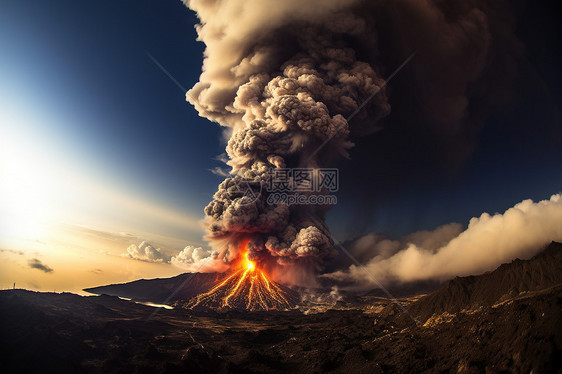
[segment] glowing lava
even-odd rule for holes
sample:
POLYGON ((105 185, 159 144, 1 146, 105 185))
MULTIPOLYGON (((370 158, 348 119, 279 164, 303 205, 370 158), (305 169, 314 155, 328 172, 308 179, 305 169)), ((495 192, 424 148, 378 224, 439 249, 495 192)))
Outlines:
POLYGON ((248 259, 248 253, 247 248, 248 240, 242 243, 241 260, 237 263, 233 271, 227 275, 224 279, 220 280, 208 291, 190 300, 186 306, 189 308, 205 307, 215 309, 241 309, 254 311, 255 310, 280 310, 292 308, 296 302, 296 297, 293 291, 271 280, 266 273, 257 267, 256 264, 248 259))

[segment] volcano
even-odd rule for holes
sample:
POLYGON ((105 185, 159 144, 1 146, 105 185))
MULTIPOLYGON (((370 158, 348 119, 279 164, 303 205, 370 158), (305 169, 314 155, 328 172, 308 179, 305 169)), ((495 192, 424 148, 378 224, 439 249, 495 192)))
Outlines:
POLYGON ((246 269, 239 269, 233 272, 229 273, 208 291, 193 298, 183 305, 186 308, 198 310, 243 310, 252 311, 285 310, 296 307, 298 300, 297 293, 289 288, 278 283, 272 280, 262 271, 254 267, 250 267, 246 269))
POLYGON ((239 260, 232 271, 213 285, 211 289, 194 297, 182 306, 191 309, 234 310, 260 311, 275 310, 285 310, 295 308, 299 299, 297 293, 289 288, 274 281, 248 257, 247 240, 241 246, 243 251, 239 260))

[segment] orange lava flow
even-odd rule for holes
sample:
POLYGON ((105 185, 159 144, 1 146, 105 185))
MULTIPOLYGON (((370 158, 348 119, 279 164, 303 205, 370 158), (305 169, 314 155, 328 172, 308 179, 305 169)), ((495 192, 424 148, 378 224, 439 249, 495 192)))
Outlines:
POLYGON ((242 251, 241 259, 236 265, 234 271, 206 292, 197 296, 188 303, 188 307, 192 309, 199 306, 222 309, 267 310, 279 310, 291 308, 293 304, 291 297, 285 289, 280 285, 270 279, 265 272, 258 268, 255 263, 249 260, 246 248, 248 241, 245 241, 242 245, 242 251))

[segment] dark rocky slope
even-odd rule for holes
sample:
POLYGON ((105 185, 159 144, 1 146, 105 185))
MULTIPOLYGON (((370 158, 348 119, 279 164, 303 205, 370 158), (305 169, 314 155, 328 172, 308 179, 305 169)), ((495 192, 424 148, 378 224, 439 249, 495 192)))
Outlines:
MULTIPOLYGON (((200 372, 205 373, 316 373, 320 372, 353 373, 562 373, 562 286, 560 282, 560 244, 554 243, 542 253, 527 261, 516 260, 486 274, 454 280, 440 290, 406 306, 410 312, 405 313, 392 302, 382 298, 377 302, 386 303, 382 312, 364 313, 365 305, 349 310, 335 310, 307 315, 298 311, 249 313, 233 312, 215 313, 180 309, 168 310, 151 308, 109 296, 84 297, 71 294, 40 293, 21 290, 0 290, 0 360, 3 372, 166 373, 200 372)), ((148 285, 157 284, 150 297, 165 298, 188 279, 181 276, 167 280, 148 281, 148 285)), ((139 298, 148 290, 143 282, 134 283, 129 295, 139 298)), ((211 274, 194 282, 206 288, 211 274)))
POLYGON ((187 373, 320 373, 541 373, 560 372, 562 352, 562 288, 556 287, 525 298, 494 307, 484 307, 476 313, 459 313, 445 321, 419 325, 410 320, 400 321, 399 315, 385 317, 366 314, 359 310, 331 310, 324 313, 306 315, 296 312, 238 313, 204 313, 182 310, 160 310, 155 314, 155 309, 109 296, 85 297, 67 294, 38 293, 20 290, 0 291, 0 360, 4 373, 187 373))
POLYGON ((171 305, 180 300, 187 300, 201 293, 208 291, 216 281, 220 279, 223 274, 217 273, 185 273, 171 278, 159 278, 146 280, 144 279, 126 283, 87 288, 84 291, 98 295, 106 295, 122 297, 142 302, 150 302, 158 304, 167 304, 171 305))
POLYGON ((552 242, 549 246, 529 260, 514 259, 511 263, 503 264, 493 271, 476 276, 458 277, 450 281, 438 290, 411 304, 408 309, 411 314, 418 316, 421 320, 425 320, 432 315, 445 312, 452 313, 493 305, 510 300, 517 297, 521 297, 562 284, 562 243, 552 242))

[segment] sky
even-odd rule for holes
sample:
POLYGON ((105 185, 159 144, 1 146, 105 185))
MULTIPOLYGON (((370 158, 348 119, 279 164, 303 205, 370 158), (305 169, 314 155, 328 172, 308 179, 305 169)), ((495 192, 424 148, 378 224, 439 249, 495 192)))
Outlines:
MULTIPOLYGON (((0 228, 0 288, 16 286, 39 290, 79 292, 82 288, 143 278, 173 276, 186 270, 166 262, 187 246, 208 248, 201 223, 203 210, 223 178, 209 171, 223 165, 218 159, 226 147, 221 127, 199 116, 185 98, 185 92, 199 80, 205 45, 196 41, 196 16, 178 0, 107 1, 85 2, 58 0, 49 2, 5 0, 0 3, 0 228), (139 249, 144 240, 164 254, 160 263, 130 258, 129 246, 139 249)), ((397 171, 376 166, 368 183, 355 177, 354 160, 360 158, 375 163, 366 147, 386 140, 384 131, 366 140, 357 139, 350 158, 339 165, 342 178, 337 205, 330 211, 327 221, 336 238, 346 240, 372 231, 399 236, 453 222, 466 223, 483 212, 502 212, 525 199, 542 200, 562 191, 562 150, 559 110, 562 99, 558 31, 551 7, 546 6, 523 8, 516 32, 526 52, 526 64, 512 104, 488 115, 469 156, 453 170, 433 170, 406 180, 374 200, 365 200, 353 184, 374 183, 379 186, 397 171)), ((407 74, 395 81, 396 86, 407 85, 407 74)))

